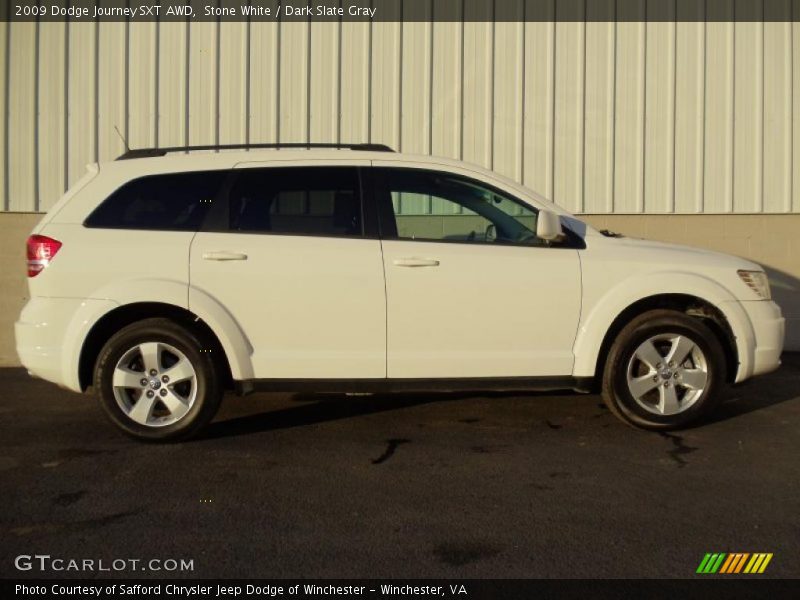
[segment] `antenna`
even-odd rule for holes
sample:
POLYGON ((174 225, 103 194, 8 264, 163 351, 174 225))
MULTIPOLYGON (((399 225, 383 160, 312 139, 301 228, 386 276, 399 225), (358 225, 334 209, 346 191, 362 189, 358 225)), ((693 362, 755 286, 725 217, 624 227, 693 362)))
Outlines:
POLYGON ((117 127, 118 126, 114 125, 114 128, 117 133, 122 141, 127 152, 131 151, 130 150, 129 146, 126 139, 125 138, 121 133, 117 127))

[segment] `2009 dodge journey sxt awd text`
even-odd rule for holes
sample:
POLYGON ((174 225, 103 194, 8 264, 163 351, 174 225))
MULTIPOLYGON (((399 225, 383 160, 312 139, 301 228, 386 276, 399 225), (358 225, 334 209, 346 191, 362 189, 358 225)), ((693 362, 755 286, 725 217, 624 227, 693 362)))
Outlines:
POLYGON ((722 387, 778 368, 785 326, 762 267, 745 260, 709 251, 604 234, 510 180, 487 170, 446 159, 398 154, 378 145, 288 148, 203 153, 177 149, 130 151, 119 160, 94 166, 43 218, 27 242, 30 297, 15 327, 20 360, 32 374, 78 392, 93 388, 110 419, 126 432, 141 439, 172 440, 194 435, 213 418, 226 388, 243 393, 257 388, 324 391, 572 389, 585 392, 599 386, 611 411, 626 422, 654 430, 681 427, 711 411, 722 387))

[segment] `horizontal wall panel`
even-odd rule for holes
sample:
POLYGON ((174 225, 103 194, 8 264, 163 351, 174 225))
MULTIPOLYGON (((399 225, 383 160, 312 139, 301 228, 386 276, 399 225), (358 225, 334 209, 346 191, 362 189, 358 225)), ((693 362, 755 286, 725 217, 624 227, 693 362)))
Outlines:
POLYGON ((463 0, 459 5, 464 21, 432 22, 442 8, 435 0, 413 3, 385 0, 381 12, 415 21, 349 22, 284 21, 225 22, 0 23, 0 193, 5 211, 46 211, 84 171, 86 163, 116 158, 128 143, 132 147, 259 142, 380 142, 402 151, 451 157, 488 167, 521 182, 572 211, 587 213, 799 213, 800 205, 800 24, 792 22, 795 0, 729 0, 625 3, 657 21, 604 22, 595 17, 618 6, 613 0, 551 2, 463 0), (564 10, 586 11, 587 22, 524 21, 534 7, 556 16, 564 10), (725 15, 761 15, 764 11, 785 21, 725 22, 725 15))

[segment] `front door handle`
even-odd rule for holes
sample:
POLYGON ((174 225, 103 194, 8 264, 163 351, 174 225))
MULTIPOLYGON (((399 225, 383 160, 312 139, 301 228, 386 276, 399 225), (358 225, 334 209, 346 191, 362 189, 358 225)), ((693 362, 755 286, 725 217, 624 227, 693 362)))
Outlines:
POLYGON ((432 267, 439 266, 440 262, 434 259, 412 258, 400 258, 394 260, 393 263, 394 265, 404 267, 432 267))
POLYGON ((239 260, 247 260, 247 254, 242 253, 223 251, 215 251, 211 252, 205 252, 201 255, 204 260, 224 261, 239 260))

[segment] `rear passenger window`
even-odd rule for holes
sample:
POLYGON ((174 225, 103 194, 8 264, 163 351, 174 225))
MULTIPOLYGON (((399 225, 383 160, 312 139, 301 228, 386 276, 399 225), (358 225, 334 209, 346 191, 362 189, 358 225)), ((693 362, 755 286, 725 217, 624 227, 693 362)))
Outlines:
POLYGON ((107 228, 194 231, 199 229, 205 215, 230 171, 201 171, 149 176, 130 181, 109 196, 85 221, 85 226, 95 228, 107 228))
POLYGON ((230 229, 237 231, 262 232, 304 235, 339 236, 362 236, 362 222, 357 169, 350 167, 288 167, 284 168, 255 168, 242 170, 230 193, 230 229))

